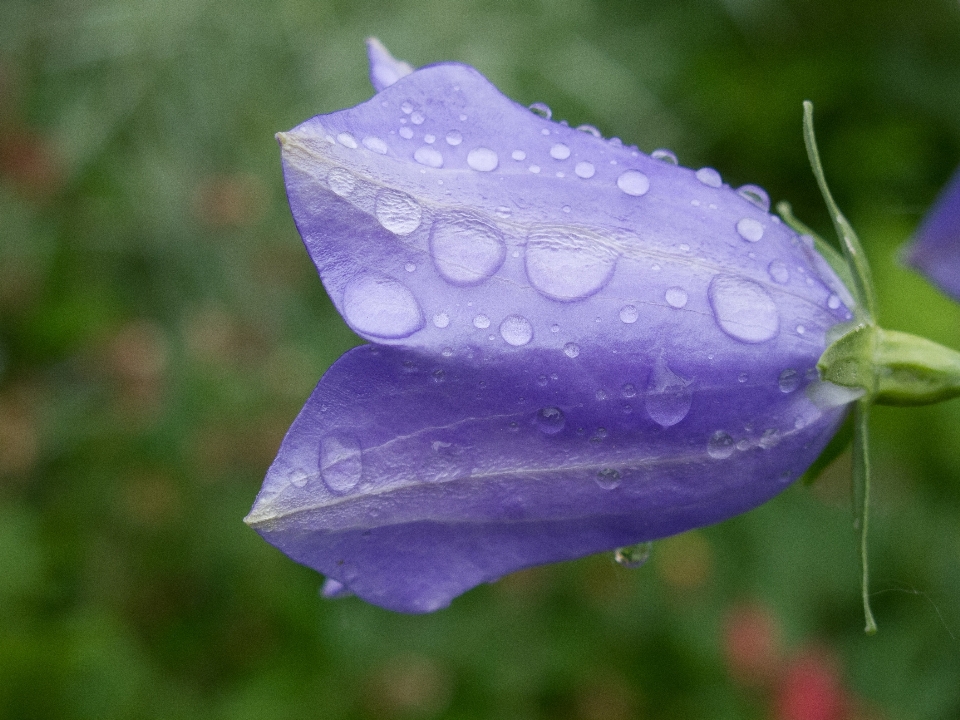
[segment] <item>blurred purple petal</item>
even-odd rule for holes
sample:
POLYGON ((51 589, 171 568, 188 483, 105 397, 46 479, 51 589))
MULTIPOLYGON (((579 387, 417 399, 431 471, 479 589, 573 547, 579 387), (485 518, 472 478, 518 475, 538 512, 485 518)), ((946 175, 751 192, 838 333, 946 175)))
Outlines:
POLYGON ((403 77, 412 73, 413 69, 411 65, 403 61, 397 60, 379 40, 371 37, 366 40, 370 70, 371 83, 378 92, 393 84, 403 77))
POLYGON ((937 287, 955 300, 960 300, 960 169, 943 190, 917 230, 912 244, 907 250, 905 258, 907 263, 921 271, 937 287))

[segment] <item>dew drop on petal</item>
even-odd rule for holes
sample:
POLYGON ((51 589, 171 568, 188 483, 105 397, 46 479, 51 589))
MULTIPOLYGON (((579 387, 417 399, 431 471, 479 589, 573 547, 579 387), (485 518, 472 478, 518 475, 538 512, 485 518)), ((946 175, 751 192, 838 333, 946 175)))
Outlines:
POLYGON ((626 324, 633 324, 638 320, 639 316, 638 309, 633 305, 626 305, 619 310, 619 317, 622 322, 626 324))
POLYGON ((532 165, 528 168, 530 173, 536 174, 540 173, 541 169, 538 165, 532 165))
POLYGON ((688 301, 688 295, 686 291, 679 287, 672 287, 667 289, 664 296, 666 301, 671 307, 679 309, 685 307, 688 301))
POLYGON ((617 180, 617 187, 627 195, 636 196, 641 196, 647 193, 650 187, 649 178, 641 172, 634 170, 628 170, 619 176, 617 180))
POLYGON ((375 207, 375 214, 378 220, 384 228, 398 235, 408 235, 419 227, 422 216, 422 208, 411 196, 395 190, 385 189, 377 196, 375 207))
POLYGON ((413 111, 413 105, 408 101, 404 101, 400 106, 401 111, 405 114, 410 115, 413 111))
POLYGON ((595 479, 596 484, 602 489, 607 490, 611 490, 617 488, 621 483, 622 477, 620 472, 614 468, 604 468, 599 470, 595 479))
POLYGON ((493 150, 483 147, 479 147, 471 150, 467 156, 467 165, 474 170, 482 172, 490 172, 497 168, 498 164, 498 156, 493 150))
POLYGON ((366 148, 379 154, 384 155, 388 153, 388 147, 382 139, 372 136, 363 137, 362 143, 366 148))
POLYGON ((547 435, 553 435, 562 431, 565 426, 565 417, 563 413, 559 408, 553 407, 544 407, 537 412, 535 422, 540 431, 547 435))
POLYGON ((399 131, 399 135, 405 139, 412 139, 414 134, 411 128, 407 127, 402 127, 399 131))
POLYGON ((496 228, 467 214, 452 214, 434 221, 430 236, 430 249, 435 266, 442 277, 453 285, 466 286, 479 284, 494 274, 500 267, 505 259, 506 249, 502 236, 496 228))
POLYGON ((358 146, 357 142, 353 136, 350 133, 344 132, 337 135, 337 141, 342 145, 348 148, 352 149, 356 149, 358 146))
POLYGON ((704 184, 711 187, 721 187, 722 183, 722 178, 718 171, 713 168, 705 167, 696 171, 696 176, 699 181, 704 184))
POLYGON ((550 152, 551 157, 557 160, 565 160, 570 156, 571 152, 569 147, 562 143, 556 143, 551 147, 550 152))
POLYGON ((648 541, 616 549, 614 553, 614 559, 617 564, 628 569, 637 569, 643 566, 648 561, 651 554, 653 543, 648 541))
POLYGON ((580 352, 580 347, 575 343, 566 343, 563 348, 563 351, 566 356, 570 358, 575 358, 579 356, 580 352))
POLYGON ((768 267, 768 272, 772 279, 779 284, 786 284, 790 278, 790 274, 786 264, 778 260, 773 260, 768 267))
POLYGON ((708 441, 707 450, 709 456, 715 459, 725 459, 731 456, 735 449, 735 444, 733 438, 727 433, 723 431, 716 431, 708 441))
POLYGON ((741 237, 749 242, 757 242, 762 238, 764 230, 763 225, 758 221, 752 218, 744 218, 737 222, 736 228, 738 233, 741 237))
POLYGON ((737 193, 742 197, 767 213, 770 207, 770 198, 766 191, 762 188, 755 185, 749 184, 738 188, 737 193))
POLYGON ((526 153, 521 150, 514 150, 511 155, 512 159, 515 161, 521 161, 526 159, 526 153))
POLYGON ((678 160, 676 155, 669 149, 662 148, 653 151, 651 154, 651 158, 673 165, 678 165, 678 160))
POLYGON ((599 129, 594 126, 587 124, 582 124, 577 127, 576 130, 589 134, 596 138, 602 138, 602 134, 599 129))
POLYGON ((354 190, 356 183, 355 177, 349 172, 341 168, 333 168, 328 175, 327 182, 332 192, 341 197, 346 197, 354 190))
POLYGON ((832 310, 836 310, 840 307, 841 303, 839 296, 836 294, 831 294, 827 300, 827 307, 832 310))
POLYGON ((575 167, 575 173, 579 178, 588 179, 594 176, 595 172, 595 166, 588 162, 579 162, 575 167))
POLYGON ((778 385, 781 392, 788 394, 794 391, 799 387, 801 380, 800 373, 793 369, 789 369, 789 368, 780 373, 778 380, 778 385))
POLYGON ((416 264, 412 262, 407 262, 404 267, 407 272, 412 273, 416 271, 416 264))
POLYGON ((528 235, 525 253, 525 266, 527 275, 532 285, 544 295, 554 300, 567 301, 583 299, 599 291, 610 281, 618 256, 595 235, 572 227, 550 227, 536 228, 528 235))
POLYGON ((485 329, 489 327, 491 323, 489 317, 483 314, 480 314, 474 317, 473 324, 477 329, 485 329))
POLYGON ((738 277, 727 275, 717 275, 711 282, 709 289, 709 297, 716 321, 720 327, 728 336, 745 343, 758 343, 766 341, 776 336, 779 330, 779 315, 776 304, 764 288, 755 282, 738 277))
POLYGON ((331 491, 340 494, 348 492, 354 488, 360 480, 362 475, 362 453, 359 444, 356 439, 345 435, 334 435, 325 437, 320 441, 319 468, 323 481, 331 491))
POLYGON ((445 312, 441 312, 434 315, 433 320, 434 325, 438 328, 442 329, 448 327, 450 323, 449 315, 445 312))
POLYGON ((518 347, 528 344, 533 336, 533 329, 529 321, 524 317, 517 315, 510 315, 503 320, 499 328, 501 336, 508 344, 518 347))
POLYGON ((647 388, 645 399, 645 406, 648 416, 662 427, 666 428, 677 424, 687 416, 692 405, 693 391, 690 387, 691 383, 670 370, 661 359, 653 368, 647 388))
POLYGON ((552 116, 552 112, 549 106, 541 102, 536 102, 528 106, 533 113, 547 120, 550 120, 552 116))
POLYGON ((443 157, 441 153, 432 147, 422 146, 414 152, 414 159, 419 163, 426 166, 434 168, 439 168, 443 166, 443 157))
POLYGON ((423 327, 424 322, 422 313, 415 297, 407 287, 395 280, 362 275, 350 281, 344 289, 343 302, 343 313, 346 320, 357 333, 388 339, 396 339, 409 336, 423 327))
POLYGON ((415 125, 421 125, 425 120, 424 116, 418 112, 413 112, 410 118, 410 122, 415 125))
POLYGON ((621 389, 621 395, 625 398, 632 398, 636 396, 637 392, 636 388, 632 383, 628 383, 623 385, 621 389))
POLYGON ((428 144, 432 144, 436 141, 436 137, 434 135, 430 134, 425 134, 424 138, 424 142, 428 144))
POLYGON ((454 130, 447 133, 445 140, 451 146, 459 146, 462 142, 462 134, 458 131, 454 130))

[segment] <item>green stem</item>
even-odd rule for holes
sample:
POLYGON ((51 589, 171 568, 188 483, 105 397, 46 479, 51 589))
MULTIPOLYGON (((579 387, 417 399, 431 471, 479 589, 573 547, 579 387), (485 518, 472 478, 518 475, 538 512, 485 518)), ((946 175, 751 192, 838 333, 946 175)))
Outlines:
POLYGON ((868 446, 869 433, 868 428, 869 412, 871 404, 869 399, 864 398, 857 402, 854 411, 853 475, 854 507, 855 516, 854 527, 859 533, 859 552, 861 564, 861 590, 863 609, 865 620, 865 634, 872 635, 877 632, 877 626, 870 606, 869 593, 868 533, 870 493, 870 466, 868 446))

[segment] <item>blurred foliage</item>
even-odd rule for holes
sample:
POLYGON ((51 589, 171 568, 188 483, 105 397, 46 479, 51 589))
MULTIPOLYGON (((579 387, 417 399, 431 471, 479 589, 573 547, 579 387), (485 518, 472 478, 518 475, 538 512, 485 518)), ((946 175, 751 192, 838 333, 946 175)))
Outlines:
POLYGON ((827 236, 830 227, 805 160, 800 129, 802 99, 814 100, 824 161, 835 195, 863 236, 879 287, 881 323, 960 348, 960 309, 897 263, 896 251, 960 158, 960 7, 955 1, 691 0, 663 3, 610 0, 347 2, 343 0, 1 0, 0 43, 0 716, 12 718, 577 718, 949 719, 960 711, 960 402, 916 410, 875 410, 874 602, 881 633, 863 637, 844 459, 813 489, 794 487, 766 506, 720 525, 658 543, 646 568, 626 572, 605 556, 529 571, 474 590, 435 616, 403 617, 351 600, 320 602, 318 576, 281 556, 241 523, 280 440, 325 367, 357 341, 333 310, 297 237, 285 203, 274 132, 370 97, 362 39, 373 34, 415 66, 453 58, 476 66, 508 95, 523 103, 548 102, 557 118, 592 125, 646 149, 671 146, 686 166, 717 166, 730 184, 759 183, 827 236))

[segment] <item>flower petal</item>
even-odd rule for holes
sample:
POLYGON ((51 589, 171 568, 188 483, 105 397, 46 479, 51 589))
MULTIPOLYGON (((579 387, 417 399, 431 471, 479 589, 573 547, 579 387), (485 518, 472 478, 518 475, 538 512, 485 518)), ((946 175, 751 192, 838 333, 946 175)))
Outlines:
POLYGON ((376 38, 371 37, 366 40, 370 69, 370 75, 371 83, 378 92, 393 84, 403 77, 413 72, 413 67, 408 63, 395 59, 387 48, 376 38))
POLYGON ((930 281, 946 294, 956 300, 960 300, 960 169, 942 191, 915 234, 913 242, 906 252, 905 257, 906 262, 926 275, 930 281))

